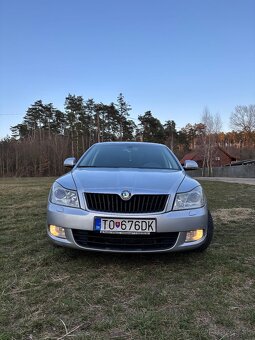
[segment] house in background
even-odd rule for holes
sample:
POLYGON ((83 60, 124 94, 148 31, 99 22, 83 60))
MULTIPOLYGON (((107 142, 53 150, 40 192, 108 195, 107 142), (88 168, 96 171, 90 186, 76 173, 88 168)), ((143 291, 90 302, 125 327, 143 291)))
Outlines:
MULTIPOLYGON (((231 156, 229 153, 219 146, 215 146, 212 151, 212 167, 219 167, 224 166, 232 164, 230 163, 237 160, 236 157, 231 156)), ((193 160, 197 162, 199 167, 201 168, 203 167, 204 155, 204 150, 198 148, 198 149, 195 150, 190 152, 183 157, 180 161, 181 164, 184 165, 185 160, 193 160)))

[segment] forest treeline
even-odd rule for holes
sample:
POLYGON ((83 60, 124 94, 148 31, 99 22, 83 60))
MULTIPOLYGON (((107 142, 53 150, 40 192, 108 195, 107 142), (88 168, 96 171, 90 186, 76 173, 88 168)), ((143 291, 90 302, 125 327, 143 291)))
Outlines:
POLYGON ((188 151, 202 146, 210 140, 226 149, 238 158, 254 158, 255 132, 255 105, 236 107, 230 118, 233 131, 225 133, 220 131, 220 119, 212 120, 213 116, 207 111, 202 121, 196 124, 189 124, 177 131, 175 121, 169 120, 163 123, 153 115, 152 111, 146 111, 143 115, 139 115, 137 125, 130 116, 131 107, 126 101, 121 92, 116 101, 109 104, 97 103, 91 98, 84 101, 84 97, 69 94, 66 98, 63 111, 59 110, 51 103, 44 103, 39 99, 27 109, 22 122, 11 128, 12 133, 11 137, 6 137, 0 141, 0 176, 57 176, 63 174, 63 160, 67 157, 72 156, 77 158, 92 145, 97 142, 110 141, 143 141, 163 143, 170 147, 180 159, 188 151), (211 122, 217 122, 215 126, 211 122))

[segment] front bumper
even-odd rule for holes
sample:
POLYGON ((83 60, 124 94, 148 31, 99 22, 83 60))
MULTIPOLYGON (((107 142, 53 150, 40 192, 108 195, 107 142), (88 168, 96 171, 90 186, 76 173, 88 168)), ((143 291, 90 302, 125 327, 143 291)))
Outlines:
POLYGON ((49 201, 48 205, 47 216, 47 229, 48 235, 52 242, 58 245, 79 249, 86 250, 107 252, 132 253, 142 253, 169 252, 195 249, 205 242, 207 233, 208 217, 208 210, 206 205, 203 207, 198 209, 178 211, 173 211, 164 213, 150 214, 125 214, 103 213, 87 211, 80 209, 65 207, 53 204, 49 201), (157 219, 157 233, 178 233, 175 243, 160 249, 151 247, 150 249, 143 249, 138 246, 131 249, 122 249, 121 245, 118 247, 111 247, 111 245, 102 247, 101 245, 85 246, 78 244, 75 239, 72 229, 87 231, 91 234, 94 229, 94 218, 96 217, 129 218, 136 218, 157 219), (188 231, 196 230, 197 229, 203 229, 204 231, 203 237, 199 241, 185 242, 186 235, 188 231), (66 239, 53 236, 50 232, 48 228, 50 224, 65 228, 66 239))

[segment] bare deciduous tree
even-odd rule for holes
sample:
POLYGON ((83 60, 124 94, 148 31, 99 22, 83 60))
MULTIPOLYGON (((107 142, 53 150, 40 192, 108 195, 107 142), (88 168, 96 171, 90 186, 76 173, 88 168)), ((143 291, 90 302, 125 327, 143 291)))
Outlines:
POLYGON ((205 126, 203 140, 203 175, 204 173, 204 169, 207 168, 208 174, 210 176, 212 176, 212 165, 213 155, 217 141, 217 136, 219 133, 222 127, 222 122, 219 113, 215 114, 212 114, 206 106, 205 108, 202 117, 202 122, 205 126))
POLYGON ((253 133, 255 130, 255 105, 248 105, 250 106, 242 105, 244 106, 239 105, 235 107, 235 111, 231 113, 230 120, 230 125, 233 130, 239 132, 243 133, 245 140, 248 145, 251 141, 253 137, 253 133))

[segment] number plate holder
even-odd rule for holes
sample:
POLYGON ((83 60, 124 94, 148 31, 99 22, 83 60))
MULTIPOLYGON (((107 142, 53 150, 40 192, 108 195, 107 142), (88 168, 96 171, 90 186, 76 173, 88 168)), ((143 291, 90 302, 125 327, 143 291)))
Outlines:
POLYGON ((120 234, 147 234, 153 233, 157 231, 157 223, 156 219, 136 218, 138 219, 130 218, 113 218, 95 217, 94 224, 94 230, 101 233, 120 234))

